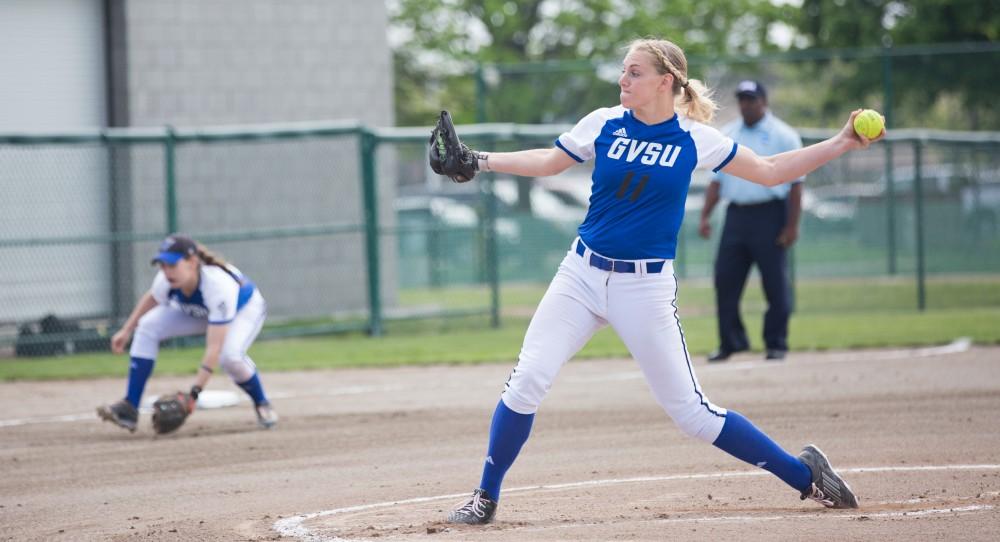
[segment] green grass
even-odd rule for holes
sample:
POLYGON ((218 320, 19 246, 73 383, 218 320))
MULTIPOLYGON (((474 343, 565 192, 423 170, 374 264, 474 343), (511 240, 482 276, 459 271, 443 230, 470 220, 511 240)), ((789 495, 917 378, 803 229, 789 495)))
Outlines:
MULTIPOLYGON (((853 281, 846 280, 802 281, 797 287, 799 310, 791 320, 790 343, 794 351, 944 344, 958 337, 969 337, 979 344, 1000 344, 1000 277, 934 279, 928 283, 928 311, 915 311, 915 289, 907 280, 853 281)), ((531 311, 544 291, 544 286, 504 286, 502 301, 505 315, 500 329, 490 329, 486 316, 388 322, 384 337, 372 338, 357 332, 326 336, 260 341, 249 352, 263 371, 275 371, 452 363, 515 362, 531 311)), ((0 360, 0 380, 70 379, 125 376, 128 357, 108 354, 83 354, 74 356, 0 360)), ((702 357, 716 346, 713 288, 704 281, 682 281, 679 301, 682 323, 691 354, 702 357)), ((402 291, 401 303, 410 306, 433 306, 450 309, 486 306, 488 292, 481 288, 454 288, 446 290, 402 291)), ((200 362, 201 347, 163 348, 156 369, 156 374, 191 375, 200 362)), ((599 331, 579 355, 584 358, 629 356, 626 349, 610 329, 599 331)), ((754 346, 759 349, 763 301, 758 287, 748 287, 744 305, 745 320, 754 346)))
MULTIPOLYGON (((917 289, 912 276, 888 278, 798 280, 795 289, 797 314, 814 313, 901 310, 912 310, 917 308, 917 289)), ((1000 307, 1000 276, 964 276, 960 277, 936 277, 926 280, 926 302, 929 310, 978 307, 1000 307)), ((445 309, 463 309, 489 306, 489 290, 481 286, 468 286, 443 289, 413 289, 400 291, 400 305, 434 307, 445 309)), ((708 279, 680 279, 679 304, 683 314, 694 315, 714 312, 714 289, 708 279)), ((529 284, 505 284, 501 289, 501 306, 504 311, 522 313, 535 307, 545 291, 545 285, 529 284)), ((742 301, 745 312, 762 311, 765 306, 763 294, 757 278, 752 276, 742 301)))

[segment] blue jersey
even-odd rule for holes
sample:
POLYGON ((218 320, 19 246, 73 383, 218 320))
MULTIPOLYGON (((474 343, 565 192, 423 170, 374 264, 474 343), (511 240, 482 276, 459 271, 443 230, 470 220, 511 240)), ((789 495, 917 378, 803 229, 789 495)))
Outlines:
POLYGON ((655 125, 648 125, 636 119, 631 110, 617 106, 596 110, 580 120, 572 130, 559 136, 555 144, 578 162, 595 159, 589 210, 579 229, 580 238, 594 251, 610 258, 627 260, 650 259, 671 259, 675 257, 678 233, 683 219, 685 203, 693 171, 697 168, 719 170, 736 154, 737 144, 714 128, 675 114, 671 119, 655 125))
POLYGON ((175 308, 195 318, 207 319, 210 324, 226 324, 234 319, 238 310, 246 304, 255 291, 255 285, 235 267, 231 265, 227 266, 228 272, 215 265, 201 265, 198 288, 188 297, 178 288, 172 288, 161 270, 157 272, 150 290, 154 299, 160 304, 175 308))

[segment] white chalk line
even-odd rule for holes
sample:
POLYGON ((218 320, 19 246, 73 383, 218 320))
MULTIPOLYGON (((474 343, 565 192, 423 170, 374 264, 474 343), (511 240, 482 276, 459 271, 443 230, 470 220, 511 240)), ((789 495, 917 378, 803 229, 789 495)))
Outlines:
MULTIPOLYGON (((808 361, 810 365, 833 363, 886 361, 957 354, 969 350, 972 344, 971 340, 964 337, 942 346, 840 354, 823 359, 808 361)), ((270 397, 276 399, 292 399, 391 392, 412 389, 401 385, 382 385, 380 386, 351 386, 319 392, 295 393, 270 393, 270 397)), ((56 423, 98 420, 94 413, 62 415, 19 418, 0 420, 0 428, 45 423, 56 423)), ((760 361, 743 361, 697 368, 699 372, 722 372, 738 370, 784 367, 784 363, 760 361)), ((591 376, 569 377, 564 381, 577 383, 622 381, 641 379, 645 376, 637 370, 591 376)))
MULTIPOLYGON (((348 538, 325 538, 311 532, 303 523, 316 518, 396 506, 466 498, 469 493, 460 493, 351 506, 298 515, 280 519, 273 524, 272 529, 284 537, 293 537, 305 542, 351 542, 348 538)), ((763 470, 684 474, 614 479, 591 480, 547 485, 525 486, 505 489, 504 494, 638 483, 768 476, 772 473, 763 470)), ((842 473, 860 474, 865 473, 945 471, 984 470, 1000 470, 1000 464, 961 465, 889 466, 837 469, 842 473)), ((832 516, 828 513, 805 516, 774 516, 768 518, 779 519, 805 517, 823 517, 850 518, 863 516, 872 517, 895 514, 908 517, 917 514, 926 515, 961 511, 970 513, 992 509, 991 505, 971 505, 966 507, 916 510, 907 512, 847 513, 832 516)), ((671 518, 677 521, 714 521, 742 519, 747 520, 760 520, 759 516, 714 516, 710 518, 671 518)))
MULTIPOLYGON (((915 358, 931 357, 958 354, 969 350, 973 344, 970 338, 961 337, 946 345, 905 349, 850 352, 828 356, 821 359, 810 359, 802 364, 808 366, 857 362, 873 362, 905 360, 915 358)), ((736 361, 697 367, 698 374, 735 371, 752 369, 756 370, 788 367, 787 362, 763 361, 736 361)), ((645 378, 641 371, 633 370, 592 376, 570 377, 565 381, 580 383, 637 380, 645 378)))
MULTIPOLYGON (((762 516, 740 515, 704 517, 672 518, 637 520, 644 523, 662 524, 685 523, 727 523, 738 522, 742 523, 755 521, 766 522, 785 520, 848 519, 858 519, 862 518, 871 519, 895 517, 913 518, 944 514, 965 515, 992 510, 995 506, 989 505, 971 505, 962 507, 921 509, 910 511, 899 511, 864 513, 818 513, 806 514, 762 516)), ((535 532, 559 529, 576 528, 601 525, 601 523, 586 522, 575 524, 562 524, 550 526, 517 529, 517 532, 535 532)), ((328 539, 328 542, 351 542, 345 539, 328 539)))
MULTIPOLYGON (((297 394, 277 392, 268 394, 270 399, 280 399, 337 396, 392 392, 405 389, 405 386, 393 385, 385 386, 354 386, 339 388, 318 392, 310 392, 297 394)), ((12 427, 33 424, 85 421, 99 421, 95 413, 86 413, 50 416, 30 417, 0 420, 0 428, 7 427, 12 427)), ((139 410, 144 413, 151 412, 151 409, 145 407, 139 410)), ((242 404, 250 401, 245 398, 240 398, 242 404)))
POLYGON ((53 416, 39 417, 19 418, 4 420, 0 420, 0 427, 12 427, 30 424, 43 423, 71 422, 85 420, 98 420, 95 414, 92 412, 85 414, 72 414, 53 416))

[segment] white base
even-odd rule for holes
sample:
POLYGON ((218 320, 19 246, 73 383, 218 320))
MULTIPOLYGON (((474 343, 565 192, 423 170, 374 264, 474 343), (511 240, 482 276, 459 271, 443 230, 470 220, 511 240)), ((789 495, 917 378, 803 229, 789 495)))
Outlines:
MULTIPOLYGON (((199 395, 197 402, 197 409, 210 409, 223 408, 237 405, 240 401, 239 395, 235 391, 221 390, 203 390, 199 395)), ((159 396, 148 395, 141 401, 141 410, 151 410, 152 405, 159 396)))
POLYGON ((222 390, 204 390, 199 395, 197 402, 197 408, 202 409, 209 409, 230 407, 237 405, 240 401, 238 394, 234 391, 222 390))

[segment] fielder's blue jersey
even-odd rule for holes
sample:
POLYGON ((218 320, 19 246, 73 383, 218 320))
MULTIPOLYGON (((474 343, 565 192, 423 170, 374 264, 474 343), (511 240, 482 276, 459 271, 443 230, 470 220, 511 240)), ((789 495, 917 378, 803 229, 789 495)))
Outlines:
POLYGON ((719 171, 736 155, 737 145, 731 138, 708 126, 679 115, 659 124, 648 125, 636 119, 631 110, 617 106, 593 111, 577 123, 572 130, 559 136, 555 144, 578 162, 595 159, 589 211, 578 231, 583 242, 594 251, 607 257, 626 260, 651 259, 671 259, 675 257, 678 233, 684 216, 684 208, 692 173, 697 168, 719 171))
POLYGON ((180 289, 171 287, 162 270, 157 272, 150 291, 157 303, 175 308, 195 318, 207 319, 210 324, 227 324, 235 318, 236 314, 249 300, 256 288, 255 284, 241 273, 235 266, 227 265, 230 274, 216 265, 201 265, 198 287, 190 296, 186 296, 180 289))

